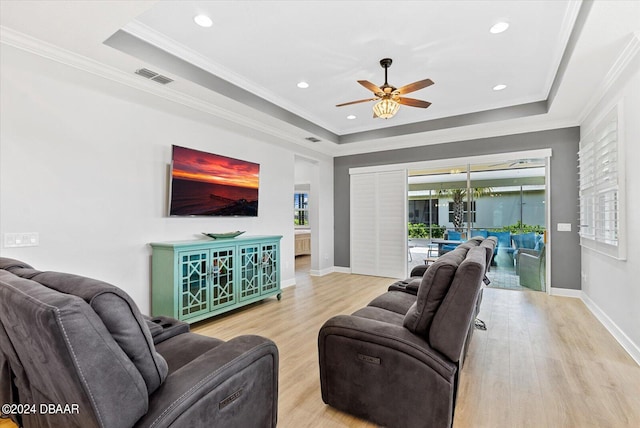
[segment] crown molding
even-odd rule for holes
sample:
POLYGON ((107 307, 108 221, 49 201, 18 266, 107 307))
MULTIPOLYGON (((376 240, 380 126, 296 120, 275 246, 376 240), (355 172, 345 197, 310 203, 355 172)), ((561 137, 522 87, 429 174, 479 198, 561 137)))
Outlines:
POLYGON ((563 72, 562 67, 563 60, 568 60, 573 50, 573 46, 570 41, 576 30, 576 21, 580 18, 580 14, 583 4, 583 0, 570 0, 561 25, 561 32, 559 38, 562 42, 560 45, 564 49, 559 49, 553 54, 554 59, 551 61, 552 67, 549 69, 554 71, 549 74, 546 80, 544 94, 541 98, 549 100, 554 83, 563 72))
POLYGON ((274 126, 270 126, 241 114, 235 113, 212 103, 190 96, 134 75, 44 41, 24 34, 0 25, 0 44, 4 44, 30 53, 130 87, 181 105, 197 110, 250 129, 261 132, 294 144, 307 151, 316 152, 323 155, 334 156, 334 149, 329 144, 317 145, 310 147, 302 137, 296 136, 274 126))
MULTIPOLYGON (((0 43, 40 56, 135 89, 196 110, 267 135, 274 137, 283 142, 292 144, 293 150, 302 154, 307 153, 311 156, 326 156, 333 157, 445 143, 469 139, 469 140, 494 136, 524 133, 570 126, 574 126, 580 121, 566 120, 556 120, 552 123, 547 121, 543 124, 508 124, 508 121, 436 130, 431 132, 426 136, 423 132, 386 138, 378 138, 374 135, 365 140, 348 144, 335 144, 326 140, 312 145, 299 133, 292 132, 226 109, 214 104, 158 84, 76 53, 0 25, 0 43), (501 123, 498 130, 495 123, 501 123)), ((638 54, 640 40, 637 35, 625 50, 627 55, 622 57, 618 67, 614 68, 618 74, 631 59, 624 60, 627 56, 638 54)), ((616 76, 611 76, 613 81, 617 75, 612 71, 616 76)))
POLYGON ((134 20, 123 27, 122 30, 162 50, 202 69, 252 93, 253 94, 289 111, 295 111, 297 115, 322 127, 336 134, 339 132, 332 128, 330 124, 320 121, 309 112, 299 105, 294 105, 276 94, 263 88, 219 63, 215 62, 193 50, 183 44, 179 43, 150 27, 136 20, 134 20))
POLYGON ((542 121, 537 121, 533 123, 522 123, 496 122, 457 128, 440 130, 429 133, 428 138, 412 136, 400 136, 383 140, 370 140, 341 145, 336 149, 335 157, 348 156, 399 149, 404 149, 432 145, 497 137, 566 128, 579 126, 579 122, 571 118, 551 118, 547 117, 542 121))
POLYGON ((601 85, 594 91, 592 96, 587 103, 579 115, 579 123, 583 123, 591 112, 595 109, 597 105, 604 97, 640 52, 640 30, 632 33, 630 39, 623 48, 618 56, 609 69, 603 80, 601 85))

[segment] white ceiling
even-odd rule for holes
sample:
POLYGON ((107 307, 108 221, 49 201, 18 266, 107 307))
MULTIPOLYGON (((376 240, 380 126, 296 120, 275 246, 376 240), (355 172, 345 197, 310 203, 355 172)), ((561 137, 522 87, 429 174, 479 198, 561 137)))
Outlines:
POLYGON ((547 97, 578 10, 579 3, 553 0, 528 2, 444 1, 403 2, 393 1, 308 1, 288 2, 202 1, 160 2, 126 27, 127 31, 184 59, 199 60, 202 67, 225 79, 340 135, 385 127, 543 100, 547 97), (389 56, 394 61, 389 70, 389 83, 397 87, 430 77, 436 85, 414 93, 410 97, 423 98, 434 104, 427 109, 403 107, 393 120, 372 119, 373 102, 336 108, 338 103, 371 98, 372 94, 355 81, 365 79, 379 85, 384 84, 384 71, 378 60, 389 56), (208 16, 215 22, 211 28, 200 28, 192 19, 199 12, 208 16), (495 36, 488 31, 498 21, 509 21, 510 29, 495 36), (302 80, 309 82, 310 88, 300 90, 295 85, 302 80), (491 90, 498 83, 509 85, 507 89, 498 92, 491 90), (357 115, 355 120, 345 119, 348 114, 357 115))
MULTIPOLYGON (((431 142, 576 125, 621 51, 640 28, 640 8, 637 1, 597 1, 584 12, 582 1, 212 1, 0 1, 3 44, 30 45, 38 41, 108 68, 111 72, 131 73, 144 66, 176 80, 163 90, 193 98, 255 123, 262 123, 266 132, 286 134, 303 143, 302 135, 314 135, 334 146, 356 146, 376 140, 385 141, 367 147, 380 149, 417 132, 431 142), (385 56, 393 59, 388 82, 397 87, 430 77, 436 84, 408 95, 434 103, 427 110, 402 106, 396 117, 386 120, 372 118, 372 102, 337 108, 334 104, 371 97, 370 93, 355 81, 365 79, 381 86, 385 74, 378 61, 385 56), (127 50, 125 46, 103 43, 120 30, 184 61, 180 67, 150 49, 127 50), (184 68, 187 63, 225 80, 224 86, 209 87, 184 68), (193 17, 202 12, 214 20, 211 29, 195 26, 193 17), (499 20, 510 23, 508 31, 493 36, 488 29, 499 20), (529 112, 511 108, 522 104, 537 107, 529 112), (491 90, 498 83, 509 85, 503 92, 491 90), (308 81, 310 88, 297 89, 297 81, 308 81), (358 116, 355 120, 346 120, 348 113, 358 116)), ((157 85, 135 75, 147 89, 157 85)))

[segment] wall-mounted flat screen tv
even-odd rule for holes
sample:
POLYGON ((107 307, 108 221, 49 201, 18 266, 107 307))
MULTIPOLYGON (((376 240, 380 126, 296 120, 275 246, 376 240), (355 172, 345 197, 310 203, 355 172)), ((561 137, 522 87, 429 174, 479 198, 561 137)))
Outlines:
POLYGON ((258 216, 259 176, 259 164, 218 155, 174 145, 172 150, 171 179, 169 209, 169 216, 258 216))

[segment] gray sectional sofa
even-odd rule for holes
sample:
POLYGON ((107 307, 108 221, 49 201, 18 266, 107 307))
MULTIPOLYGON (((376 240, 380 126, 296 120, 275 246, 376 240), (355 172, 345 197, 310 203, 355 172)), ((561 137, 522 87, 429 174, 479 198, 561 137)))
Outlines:
POLYGON ((240 336, 226 342, 189 332, 189 325, 172 319, 143 317, 129 296, 117 287, 97 280, 71 274, 37 271, 24 262, 0 257, 0 404, 28 404, 34 407, 16 407, 9 414, 19 426, 30 427, 212 427, 276 427, 278 388, 278 351, 273 341, 257 336, 240 336))
POLYGON ((441 257, 426 269, 421 278, 411 278, 390 288, 388 292, 376 298, 365 307, 350 315, 339 315, 328 320, 320 329, 318 341, 321 389, 323 401, 333 407, 386 427, 448 427, 452 425, 459 374, 473 329, 482 293, 482 284, 497 242, 495 237, 483 238, 473 238, 441 257))

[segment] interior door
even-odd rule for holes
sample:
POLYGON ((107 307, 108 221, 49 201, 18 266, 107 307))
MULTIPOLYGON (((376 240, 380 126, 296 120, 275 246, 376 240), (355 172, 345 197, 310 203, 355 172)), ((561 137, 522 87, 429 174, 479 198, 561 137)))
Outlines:
POLYGON ((368 173, 351 174, 350 228, 351 232, 351 273, 398 278, 406 277, 407 238, 406 213, 406 200, 407 182, 405 170, 368 173))

